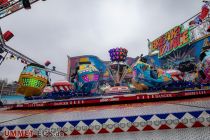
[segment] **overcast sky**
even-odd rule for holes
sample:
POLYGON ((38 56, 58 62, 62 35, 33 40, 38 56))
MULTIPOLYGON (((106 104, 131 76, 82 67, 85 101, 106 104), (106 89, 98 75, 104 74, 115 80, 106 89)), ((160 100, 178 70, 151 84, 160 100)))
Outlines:
MULTIPOLYGON (((128 56, 135 57, 141 54, 148 54, 147 45, 147 38, 153 40, 175 26, 180 24, 192 16, 200 11, 202 4, 202 0, 48 0, 44 2, 40 1, 32 5, 32 10, 22 10, 5 18, 0 20, 0 24, 3 30, 3 31, 10 30, 14 33, 15 37, 10 40, 7 44, 22 53, 43 64, 46 60, 50 60, 55 65, 59 71, 67 72, 67 55, 74 56, 89 54, 96 55, 105 60, 109 60, 108 51, 111 48, 121 46, 128 49, 128 56)), ((6 60, 0 67, 0 79, 7 78, 10 80, 18 80, 19 75, 24 65, 17 61, 11 60, 6 60)), ((63 80, 63 77, 51 75, 53 80, 63 80)))

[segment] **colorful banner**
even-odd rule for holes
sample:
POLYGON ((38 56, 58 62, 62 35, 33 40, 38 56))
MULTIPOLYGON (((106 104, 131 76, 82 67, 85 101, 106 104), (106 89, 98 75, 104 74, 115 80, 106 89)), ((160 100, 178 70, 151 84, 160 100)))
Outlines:
POLYGON ((151 43, 151 51, 158 50, 159 50, 159 57, 162 57, 183 46, 190 42, 190 33, 189 29, 183 31, 181 24, 180 26, 175 27, 171 30, 166 33, 152 42, 151 43))
POLYGON ((180 63, 188 61, 193 62, 199 67, 200 57, 201 52, 207 48, 209 48, 205 46, 210 46, 210 35, 208 35, 194 42, 190 43, 189 44, 184 46, 179 49, 176 50, 172 52, 166 56, 161 58, 158 58, 158 54, 149 56, 150 55, 146 56, 147 60, 147 63, 153 66, 154 67, 160 67, 165 69, 169 69, 171 68, 176 69, 178 68, 180 63))

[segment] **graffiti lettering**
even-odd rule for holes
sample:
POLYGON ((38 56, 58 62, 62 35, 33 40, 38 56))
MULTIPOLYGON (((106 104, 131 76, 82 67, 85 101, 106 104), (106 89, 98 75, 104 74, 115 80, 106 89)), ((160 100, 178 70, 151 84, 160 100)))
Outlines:
POLYGON ((159 57, 162 57, 172 52, 172 51, 177 49, 187 44, 190 40, 189 34, 189 30, 182 31, 182 26, 176 26, 176 27, 166 33, 157 39, 152 42, 151 45, 151 49, 152 51, 157 50, 159 50, 159 57))

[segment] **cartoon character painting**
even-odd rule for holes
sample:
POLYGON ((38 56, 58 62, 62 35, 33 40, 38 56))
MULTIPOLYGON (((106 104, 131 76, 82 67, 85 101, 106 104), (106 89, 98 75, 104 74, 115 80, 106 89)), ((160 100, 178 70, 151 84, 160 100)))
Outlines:
POLYGON ((201 54, 201 60, 202 66, 200 72, 199 70, 200 79, 202 83, 210 83, 210 50, 208 50, 204 52, 201 54))
POLYGON ((81 58, 76 71, 76 76, 74 81, 76 90, 80 92, 87 93, 94 93, 96 92, 99 78, 99 72, 97 68, 93 65, 91 63, 87 58, 81 58))
POLYGON ((172 81, 171 75, 167 73, 164 70, 160 69, 156 69, 158 70, 153 69, 150 65, 140 61, 139 59, 133 67, 133 84, 138 90, 142 90, 147 89, 152 87, 156 87, 165 85, 171 83, 172 81))

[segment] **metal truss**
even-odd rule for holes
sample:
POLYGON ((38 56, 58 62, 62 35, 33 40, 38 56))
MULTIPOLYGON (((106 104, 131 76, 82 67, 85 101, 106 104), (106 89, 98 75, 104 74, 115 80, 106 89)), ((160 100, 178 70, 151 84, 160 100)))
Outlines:
MULTIPOLYGON (((9 15, 14 13, 24 8, 21 0, 7 0, 9 1, 5 3, 0 5, 0 19, 5 18, 3 17, 9 16, 9 15)), ((35 3, 36 2, 40 0, 29 0, 31 4, 35 3)))
MULTIPOLYGON (((2 49, 5 53, 6 51, 6 54, 1 62, 0 61, 0 65, 4 60, 4 59, 8 53, 9 54, 10 54, 17 57, 18 58, 28 63, 32 63, 41 65, 43 65, 39 63, 25 55, 21 53, 9 46, 5 44, 2 34, 1 27, 0 30, 0 49, 2 49)), ((58 75, 65 76, 66 78, 67 74, 59 71, 56 71, 56 70, 45 67, 45 70, 51 73, 53 73, 58 75)))

